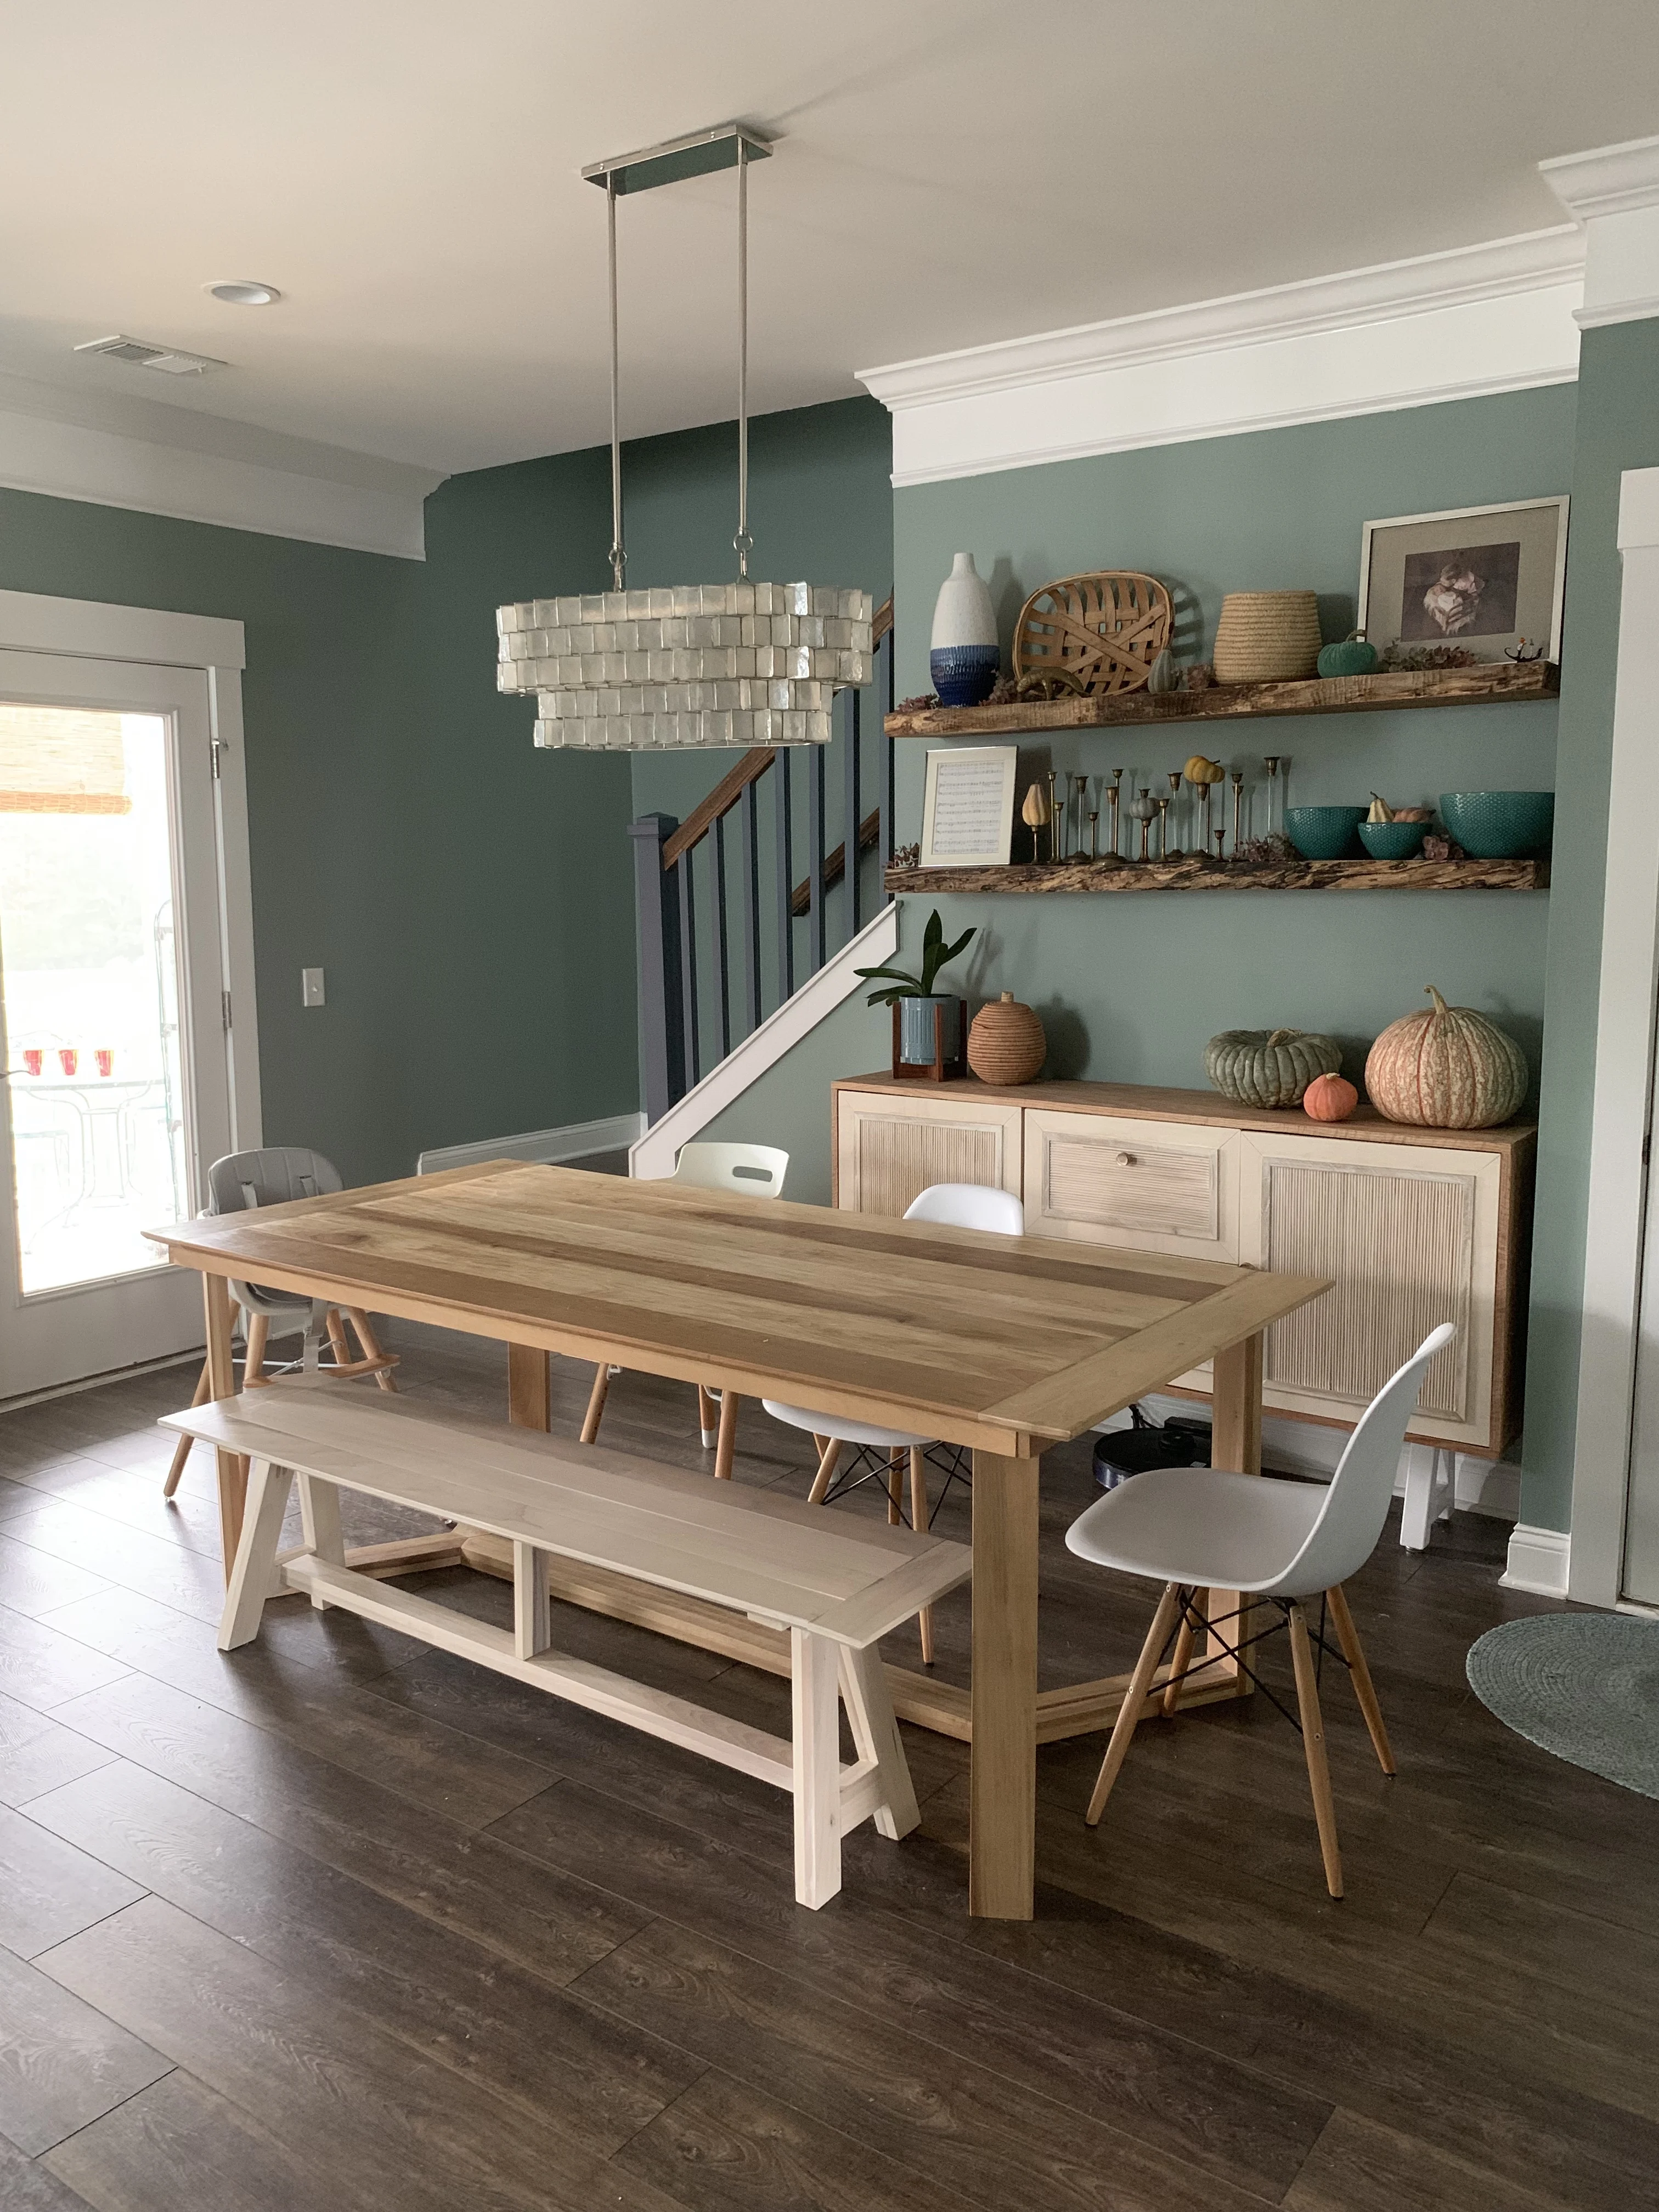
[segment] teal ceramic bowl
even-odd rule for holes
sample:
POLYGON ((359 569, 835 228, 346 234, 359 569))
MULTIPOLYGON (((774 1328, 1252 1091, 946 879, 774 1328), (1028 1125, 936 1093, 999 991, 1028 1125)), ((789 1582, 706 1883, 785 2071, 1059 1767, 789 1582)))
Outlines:
POLYGON ((1365 806, 1319 806, 1286 808, 1284 818, 1285 833, 1297 851, 1307 860, 1335 860, 1351 855, 1356 829, 1363 823, 1368 810, 1365 806))
POLYGON ((1430 825, 1425 823, 1394 821, 1379 823, 1361 821, 1358 833, 1366 851, 1372 858, 1385 860, 1402 860, 1418 855, 1430 825))
POLYGON ((1439 810, 1449 835, 1470 857, 1486 859, 1517 857, 1535 852, 1548 842, 1553 830, 1554 796, 1553 792, 1491 791, 1440 794, 1439 810))

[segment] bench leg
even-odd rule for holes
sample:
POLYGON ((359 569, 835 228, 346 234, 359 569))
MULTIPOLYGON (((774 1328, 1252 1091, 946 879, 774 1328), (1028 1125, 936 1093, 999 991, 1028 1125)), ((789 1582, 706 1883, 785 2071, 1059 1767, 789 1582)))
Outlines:
POLYGON ((902 1837, 919 1825, 919 1812, 878 1649, 873 1646, 861 1650, 842 1648, 840 1664, 841 1686, 859 1759, 873 1760, 878 1770, 883 1801, 873 1816, 878 1832, 892 1840, 902 1837))
POLYGON ((842 1886, 838 1676, 838 1651, 834 1642, 792 1627, 793 1784, 795 1886, 797 1902, 816 1910, 835 1896, 842 1886))
POLYGON ((514 1646, 517 1657, 528 1660, 548 1650, 551 1642, 550 1599, 545 1559, 535 1546, 514 1540, 513 1546, 514 1620, 514 1646))
POLYGON ((607 1401, 611 1378, 609 1363, 602 1359, 597 1365, 580 1433, 580 1443, 592 1445, 596 1441, 607 1401))
POLYGON ((258 1634, 266 1599, 272 1584, 278 1545, 291 1484, 290 1470, 261 1461, 252 1462, 240 1537, 232 1570, 218 1638, 218 1649, 226 1652, 252 1640, 258 1634))
POLYGON ((696 1386, 701 1443, 703 1449, 715 1449, 718 1440, 718 1415, 715 1401, 705 1387, 700 1384, 696 1386))
POLYGON ((728 1388, 720 1394, 714 1474, 716 1480, 732 1480, 735 1448, 738 1409, 740 1402, 737 1393, 728 1388))
MULTIPOLYGON (((298 1476, 305 1550, 331 1564, 343 1566, 344 1556, 338 1489, 334 1483, 302 1474, 298 1476)), ((318 1610, 326 1609, 327 1600, 313 1592, 311 1604, 318 1610)))

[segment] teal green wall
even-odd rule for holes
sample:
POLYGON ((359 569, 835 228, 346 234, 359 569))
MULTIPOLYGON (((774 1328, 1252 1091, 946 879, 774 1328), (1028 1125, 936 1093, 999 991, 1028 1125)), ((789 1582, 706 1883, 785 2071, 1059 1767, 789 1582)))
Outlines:
POLYGON ((1530 1317, 1522 1520, 1559 1530, 1570 1527, 1592 1094, 1593 1090, 1620 572, 1616 533, 1620 471, 1659 465, 1659 321, 1649 320, 1586 331, 1581 344, 1577 439, 1569 556, 1567 641, 1564 659, 1558 805, 1546 1001, 1547 1039, 1544 1057, 1530 1317))
POLYGON ((246 629, 244 704, 265 1138, 315 1145, 353 1182, 410 1171, 422 1147, 631 1110, 638 1103, 633 1005, 633 908, 623 852, 629 799, 627 763, 538 755, 529 742, 534 705, 494 694, 494 605, 500 598, 598 585, 608 534, 608 475, 601 455, 453 480, 428 502, 426 564, 15 492, 0 490, 0 587, 238 618, 246 629), (325 966, 327 1006, 301 1012, 301 965, 325 966))

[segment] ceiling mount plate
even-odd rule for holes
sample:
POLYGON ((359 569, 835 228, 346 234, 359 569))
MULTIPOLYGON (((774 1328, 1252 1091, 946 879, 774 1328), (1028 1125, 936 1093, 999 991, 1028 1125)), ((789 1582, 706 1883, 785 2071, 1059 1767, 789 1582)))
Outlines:
POLYGON ((720 172, 738 166, 739 141, 744 144, 749 161, 769 157, 773 143, 749 126, 732 122, 584 167, 580 176, 603 188, 612 185, 617 194, 635 193, 696 176, 720 172))

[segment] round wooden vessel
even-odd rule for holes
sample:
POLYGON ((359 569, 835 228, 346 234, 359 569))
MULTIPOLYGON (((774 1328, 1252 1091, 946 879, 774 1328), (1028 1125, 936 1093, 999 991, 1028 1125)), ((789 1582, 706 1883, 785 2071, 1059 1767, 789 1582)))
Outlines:
POLYGON ((1018 1085, 1031 1081, 1039 1074, 1047 1054, 1046 1035, 1036 1011, 1004 992, 999 1001, 987 1003, 976 1014, 969 1030, 966 1056, 971 1071, 984 1082, 1000 1086, 1018 1085))

